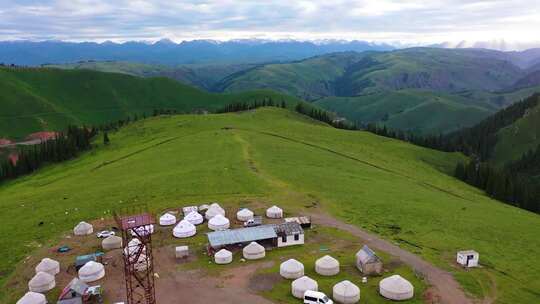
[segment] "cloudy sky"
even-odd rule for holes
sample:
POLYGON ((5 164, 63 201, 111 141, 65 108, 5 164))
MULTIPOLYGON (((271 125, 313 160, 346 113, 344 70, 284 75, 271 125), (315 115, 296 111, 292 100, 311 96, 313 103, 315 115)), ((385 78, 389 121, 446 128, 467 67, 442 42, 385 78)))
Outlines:
POLYGON ((166 38, 176 41, 198 39, 212 39, 223 40, 243 38, 294 39, 310 40, 323 39, 356 39, 360 40, 425 44, 441 42, 504 40, 527 44, 540 41, 540 0, 359 0, 355 1, 339 0, 319 0, 315 1, 289 0, 268 1, 196 0, 186 1, 160 0, 0 0, 0 40, 29 39, 39 40, 50 39, 78 41, 98 41, 155 40, 166 38))

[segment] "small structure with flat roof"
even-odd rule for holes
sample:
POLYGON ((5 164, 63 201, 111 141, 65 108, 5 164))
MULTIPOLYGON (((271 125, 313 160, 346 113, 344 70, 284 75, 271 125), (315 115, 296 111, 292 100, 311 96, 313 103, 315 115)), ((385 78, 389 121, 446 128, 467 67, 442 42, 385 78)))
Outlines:
POLYGON ((457 263, 463 266, 468 268, 473 267, 477 267, 479 262, 479 253, 473 250, 466 250, 464 251, 459 251, 457 254, 457 263))

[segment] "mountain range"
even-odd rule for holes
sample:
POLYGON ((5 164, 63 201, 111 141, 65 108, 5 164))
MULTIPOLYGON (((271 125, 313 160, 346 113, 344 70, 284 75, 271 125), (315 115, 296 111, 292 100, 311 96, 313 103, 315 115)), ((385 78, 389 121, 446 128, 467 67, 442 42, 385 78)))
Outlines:
POLYGON ((96 60, 101 61, 108 60, 171 65, 211 63, 239 63, 272 62, 296 60, 333 52, 375 50, 382 51, 394 49, 388 44, 376 44, 363 41, 326 41, 318 43, 306 41, 272 41, 253 39, 255 40, 234 40, 222 42, 209 40, 203 40, 185 41, 177 44, 169 40, 161 40, 154 43, 130 41, 123 43, 115 43, 111 42, 97 43, 91 42, 77 43, 58 41, 43 41, 39 42, 27 41, 0 41, 0 61, 6 64, 27 65, 34 66, 44 64, 71 63, 79 61, 96 60))

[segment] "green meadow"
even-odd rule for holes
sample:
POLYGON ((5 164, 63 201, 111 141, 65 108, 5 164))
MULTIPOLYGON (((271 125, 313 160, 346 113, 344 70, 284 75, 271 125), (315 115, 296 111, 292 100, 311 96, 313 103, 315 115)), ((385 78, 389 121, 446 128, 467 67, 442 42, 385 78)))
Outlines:
MULTIPOLYGON (((58 243, 59 236, 80 221, 109 216, 111 211, 120 206, 145 203, 154 211, 190 203, 199 203, 215 200, 229 206, 236 206, 245 200, 260 200, 277 203, 289 210, 309 212, 312 207, 375 233, 453 273, 468 293, 475 298, 494 298, 496 303, 536 303, 540 301, 540 241, 540 216, 491 200, 478 190, 449 176, 457 162, 464 159, 463 155, 438 152, 364 132, 338 130, 284 109, 264 108, 255 111, 215 115, 183 115, 154 117, 131 124, 110 136, 111 145, 103 146, 99 137, 95 142, 96 148, 74 160, 47 167, 34 174, 0 185, 0 278, 0 286, 10 286, 16 266, 38 249, 58 243), (481 268, 466 271, 454 266, 455 252, 464 249, 474 249, 480 252, 481 268)), ((12 302, 17 296, 12 289, 1 288, 0 302, 12 302)), ((279 293, 270 292, 267 296, 279 300, 279 293)))

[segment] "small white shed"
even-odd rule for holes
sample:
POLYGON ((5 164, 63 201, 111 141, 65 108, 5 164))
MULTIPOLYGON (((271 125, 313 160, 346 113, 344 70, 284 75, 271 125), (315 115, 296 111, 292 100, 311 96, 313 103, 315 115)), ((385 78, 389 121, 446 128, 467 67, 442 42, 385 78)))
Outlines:
POLYGON ((473 250, 466 250, 464 251, 459 251, 457 254, 457 263, 463 266, 468 268, 471 267, 477 267, 479 262, 479 253, 473 250))

